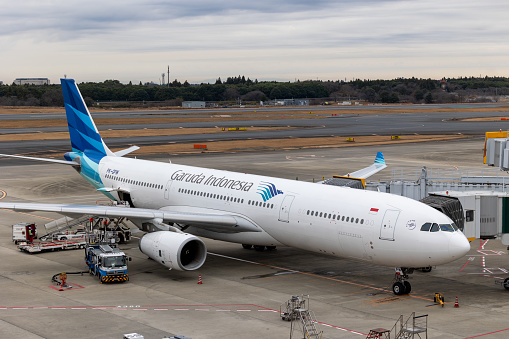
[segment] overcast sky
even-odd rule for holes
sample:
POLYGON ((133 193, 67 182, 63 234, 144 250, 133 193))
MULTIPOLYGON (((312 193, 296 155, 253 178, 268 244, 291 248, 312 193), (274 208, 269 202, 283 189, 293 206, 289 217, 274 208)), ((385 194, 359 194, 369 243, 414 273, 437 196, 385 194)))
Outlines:
POLYGON ((122 82, 158 81, 170 65, 170 78, 193 83, 212 82, 218 77, 244 75, 253 79, 287 81, 314 79, 329 80, 348 79, 389 79, 400 77, 434 78, 468 76, 509 76, 509 0, 413 0, 409 1, 367 0, 270 0, 190 0, 184 1, 162 0, 90 0, 86 1, 66 0, 1 0, 0 15, 0 81, 10 84, 16 77, 47 77, 55 84, 64 74, 80 82, 116 79, 122 82))

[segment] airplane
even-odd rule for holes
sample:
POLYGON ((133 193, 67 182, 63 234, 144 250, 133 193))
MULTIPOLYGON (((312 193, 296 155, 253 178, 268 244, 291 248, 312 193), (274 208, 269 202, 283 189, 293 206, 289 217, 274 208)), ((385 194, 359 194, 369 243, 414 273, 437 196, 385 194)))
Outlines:
MULTIPOLYGON (((200 237, 242 244, 243 248, 273 249, 277 246, 288 246, 312 252, 397 268, 392 288, 394 295, 410 294, 411 286, 407 279, 415 268, 429 267, 451 262, 465 255, 471 249, 468 240, 449 217, 429 206, 406 197, 385 193, 331 185, 278 178, 123 157, 139 148, 135 146, 113 153, 103 141, 75 81, 71 79, 61 79, 63 94, 72 150, 64 155, 65 160, 39 158, 1 154, 6 156, 64 164, 73 168, 98 191, 117 204, 110 206, 1 202, 0 208, 18 211, 50 211, 73 217, 91 215, 111 218, 126 217, 146 233, 139 242, 140 251, 171 270, 196 270, 204 264, 208 250, 200 237)), ((366 168, 350 173, 348 177, 364 179, 386 167, 383 155, 378 153, 373 164, 366 168)))

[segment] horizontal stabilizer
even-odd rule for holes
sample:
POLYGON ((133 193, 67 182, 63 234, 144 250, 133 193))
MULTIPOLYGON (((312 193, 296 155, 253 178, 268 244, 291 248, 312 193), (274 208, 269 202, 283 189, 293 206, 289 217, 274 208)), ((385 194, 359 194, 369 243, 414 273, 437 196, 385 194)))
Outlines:
POLYGON ((0 154, 0 156, 25 159, 39 161, 55 163, 68 165, 75 166, 80 166, 80 164, 74 161, 61 160, 45 158, 30 157, 24 156, 10 155, 4 154, 0 154))
POLYGON ((125 155, 135 151, 141 148, 137 146, 132 146, 128 148, 120 151, 114 152, 115 155, 121 157, 125 155))

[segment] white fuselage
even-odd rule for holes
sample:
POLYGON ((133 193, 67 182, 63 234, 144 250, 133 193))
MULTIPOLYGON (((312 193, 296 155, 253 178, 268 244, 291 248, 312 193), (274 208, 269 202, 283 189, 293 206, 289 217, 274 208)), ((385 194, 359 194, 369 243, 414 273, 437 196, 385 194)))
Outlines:
POLYGON ((282 244, 310 251, 341 257, 347 257, 383 265, 399 267, 421 267, 437 265, 455 260, 464 255, 469 247, 468 241, 460 231, 449 232, 445 231, 429 232, 420 230, 424 223, 452 224, 451 220, 440 212, 424 204, 411 199, 391 194, 269 177, 126 158, 106 156, 102 159, 99 166, 100 178, 104 186, 115 190, 113 196, 118 199, 117 191, 128 192, 134 207, 198 213, 241 216, 261 228, 262 232, 221 233, 198 227, 189 227, 186 232, 205 237, 232 242, 265 246, 282 244))

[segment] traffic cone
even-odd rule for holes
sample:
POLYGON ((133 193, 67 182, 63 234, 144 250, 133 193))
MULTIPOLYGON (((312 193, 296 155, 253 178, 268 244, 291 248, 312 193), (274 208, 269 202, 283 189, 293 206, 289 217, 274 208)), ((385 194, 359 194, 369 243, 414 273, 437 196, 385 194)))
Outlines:
POLYGON ((200 273, 199 275, 199 279, 197 284, 204 284, 202 282, 202 278, 200 273))
POLYGON ((459 308, 458 297, 456 296, 454 307, 457 308, 459 308))

